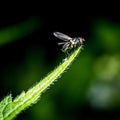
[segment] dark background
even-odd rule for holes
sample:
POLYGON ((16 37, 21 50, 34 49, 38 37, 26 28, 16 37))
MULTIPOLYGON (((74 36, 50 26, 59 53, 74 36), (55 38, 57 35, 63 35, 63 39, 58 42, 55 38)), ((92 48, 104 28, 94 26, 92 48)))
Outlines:
POLYGON ((35 119, 46 120, 62 120, 66 119, 73 120, 83 120, 114 119, 120 119, 119 113, 120 109, 120 99, 119 95, 120 85, 120 54, 119 56, 120 46, 119 42, 120 40, 120 27, 119 6, 113 4, 101 2, 93 3, 85 1, 81 1, 77 2, 75 1, 66 3, 61 1, 51 2, 44 1, 44 3, 38 4, 34 2, 30 6, 20 7, 16 9, 16 13, 11 12, 7 15, 0 15, 0 40, 3 42, 0 42, 0 97, 1 99, 10 93, 12 93, 13 97, 14 98, 24 90, 26 91, 38 81, 42 78, 58 65, 62 60, 66 56, 61 51, 61 46, 56 45, 60 40, 54 37, 53 34, 54 31, 58 31, 66 34, 72 37, 77 37, 77 36, 85 38, 84 48, 78 57, 73 64, 62 77, 43 94, 39 102, 20 114, 16 119, 20 120, 24 120, 28 119, 31 120, 35 119))

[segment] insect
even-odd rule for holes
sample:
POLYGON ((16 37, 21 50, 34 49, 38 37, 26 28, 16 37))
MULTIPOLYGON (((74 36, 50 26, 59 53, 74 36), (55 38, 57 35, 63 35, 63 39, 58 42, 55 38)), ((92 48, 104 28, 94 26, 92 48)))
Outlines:
POLYGON ((58 38, 64 41, 65 42, 61 42, 57 44, 59 45, 63 45, 61 50, 66 53, 68 54, 68 53, 71 49, 75 48, 80 45, 82 45, 85 40, 84 39, 80 37, 76 37, 72 38, 67 35, 64 34, 59 32, 54 32, 53 35, 58 38))

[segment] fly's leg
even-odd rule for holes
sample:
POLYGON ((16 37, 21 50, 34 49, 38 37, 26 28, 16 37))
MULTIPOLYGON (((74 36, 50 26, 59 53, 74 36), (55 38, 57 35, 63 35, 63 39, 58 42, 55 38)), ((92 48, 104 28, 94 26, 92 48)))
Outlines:
POLYGON ((69 54, 68 50, 65 49, 61 49, 61 51, 65 53, 65 57, 68 58, 69 54))
POLYGON ((62 42, 58 43, 58 45, 62 45, 66 43, 65 42, 62 42))
POLYGON ((68 52, 70 44, 69 42, 66 42, 63 46, 61 50, 63 51, 61 52, 64 52, 66 57, 70 56, 69 55, 69 52, 68 52))
POLYGON ((65 53, 65 55, 68 59, 69 55, 68 49, 65 53))

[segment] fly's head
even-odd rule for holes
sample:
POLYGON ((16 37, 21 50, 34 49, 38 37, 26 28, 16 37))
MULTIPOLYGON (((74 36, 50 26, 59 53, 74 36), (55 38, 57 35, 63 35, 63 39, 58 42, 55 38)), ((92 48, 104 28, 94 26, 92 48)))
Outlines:
POLYGON ((80 37, 78 38, 81 45, 82 45, 85 40, 86 39, 80 37))

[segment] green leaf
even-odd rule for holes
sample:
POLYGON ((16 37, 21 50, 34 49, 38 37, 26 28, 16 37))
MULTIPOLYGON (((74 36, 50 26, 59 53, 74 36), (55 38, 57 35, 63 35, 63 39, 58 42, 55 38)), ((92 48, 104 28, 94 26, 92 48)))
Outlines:
POLYGON ((13 101, 12 100, 11 94, 7 96, 0 102, 0 120, 4 120, 4 115, 3 117, 4 113, 4 110, 8 104, 9 104, 13 101))
POLYGON ((20 113, 20 112, 24 110, 31 105, 36 103, 39 99, 41 94, 58 78, 60 77, 63 72, 64 74, 64 72, 70 65, 74 60, 82 48, 82 46, 81 46, 77 48, 76 49, 73 53, 72 51, 72 53, 69 57, 64 59, 62 63, 49 74, 43 79, 30 89, 25 93, 24 91, 12 101, 11 95, 7 96, 6 98, 1 101, 0 106, 0 118, 1 118, 0 120, 11 120, 16 117, 16 115, 20 113))

